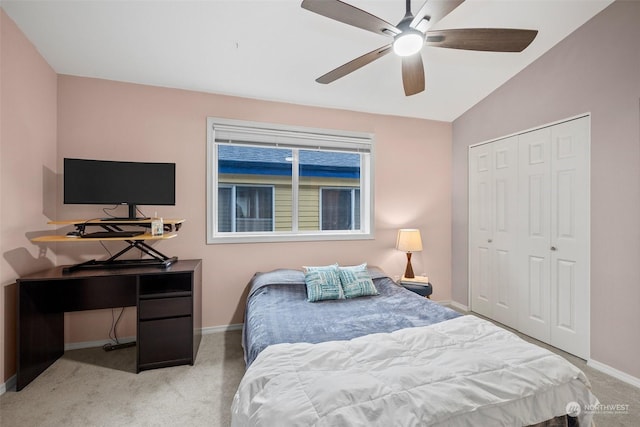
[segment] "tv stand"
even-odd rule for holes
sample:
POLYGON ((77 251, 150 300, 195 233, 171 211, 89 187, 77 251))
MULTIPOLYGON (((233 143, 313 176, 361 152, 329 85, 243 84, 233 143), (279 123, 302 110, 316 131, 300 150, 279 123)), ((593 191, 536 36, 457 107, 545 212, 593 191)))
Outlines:
POLYGON ((165 240, 175 238, 185 219, 168 219, 163 221, 164 231, 163 235, 155 236, 150 234, 151 219, 112 219, 108 220, 100 219, 92 220, 49 221, 50 225, 74 225, 78 234, 84 234, 87 227, 99 227, 110 232, 122 231, 122 226, 134 226, 146 228, 145 233, 132 237, 111 237, 87 238, 65 235, 51 235, 36 237, 31 241, 41 243, 68 242, 121 241, 127 243, 126 247, 106 260, 91 260, 74 265, 66 267, 63 272, 68 273, 81 269, 125 268, 130 267, 151 266, 166 268, 178 260, 175 256, 169 257, 151 246, 146 242, 157 240, 165 240), (122 259, 121 257, 132 249, 137 249, 150 257, 142 259, 122 259))

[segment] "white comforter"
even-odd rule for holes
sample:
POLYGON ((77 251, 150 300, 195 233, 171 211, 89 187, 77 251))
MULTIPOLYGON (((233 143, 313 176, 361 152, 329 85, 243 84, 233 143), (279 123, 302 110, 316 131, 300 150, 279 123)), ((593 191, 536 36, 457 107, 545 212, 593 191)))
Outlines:
MULTIPOLYGON (((591 394, 588 381, 581 371, 561 357, 547 350, 526 342, 515 335, 475 316, 465 316, 429 326, 405 329, 390 333, 368 335, 348 341, 335 341, 316 344, 297 343, 272 345, 265 349, 250 366, 240 384, 232 405, 232 426, 448 426, 525 426, 566 414, 568 404, 575 401, 583 408, 597 403, 597 399, 591 394)), ((579 417, 581 426, 591 426, 591 413, 581 409, 579 417)))

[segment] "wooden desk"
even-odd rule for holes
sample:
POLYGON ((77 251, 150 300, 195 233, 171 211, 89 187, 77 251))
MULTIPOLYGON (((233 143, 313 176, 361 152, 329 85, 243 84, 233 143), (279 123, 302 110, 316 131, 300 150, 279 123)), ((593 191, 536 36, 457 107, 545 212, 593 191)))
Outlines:
POLYGON ((137 371, 184 364, 193 364, 200 344, 202 324, 201 301, 202 276, 200 260, 182 260, 175 263, 165 270, 149 267, 83 270, 65 273, 65 266, 61 266, 25 276, 17 280, 18 287, 17 390, 21 390, 45 370, 64 353, 64 312, 133 306, 137 306, 137 371))

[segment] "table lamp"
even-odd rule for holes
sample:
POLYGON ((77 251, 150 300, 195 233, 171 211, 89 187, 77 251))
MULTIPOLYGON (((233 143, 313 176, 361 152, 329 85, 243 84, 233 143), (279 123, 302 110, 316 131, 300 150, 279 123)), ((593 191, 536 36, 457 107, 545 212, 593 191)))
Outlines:
POLYGON ((420 232, 418 229, 401 229, 398 231, 396 248, 407 253, 407 263, 406 270, 403 277, 410 278, 414 278, 415 276, 412 268, 411 261, 412 252, 422 251, 423 250, 420 232))

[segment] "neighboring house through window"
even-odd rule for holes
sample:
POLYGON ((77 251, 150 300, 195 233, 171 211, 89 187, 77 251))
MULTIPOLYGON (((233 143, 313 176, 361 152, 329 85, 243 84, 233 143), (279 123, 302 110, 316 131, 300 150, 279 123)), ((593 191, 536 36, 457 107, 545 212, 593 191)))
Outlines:
POLYGON ((373 142, 371 135, 254 123, 208 118, 207 179, 207 243, 292 240, 357 239, 372 238, 373 210, 373 172, 372 168, 373 142))
POLYGON ((273 196, 274 190, 273 186, 230 185, 220 184, 218 187, 218 227, 221 232, 232 232, 273 231, 274 227, 274 215, 273 196))
POLYGON ((360 227, 360 193, 358 188, 321 188, 321 218, 322 230, 358 230, 360 227))

